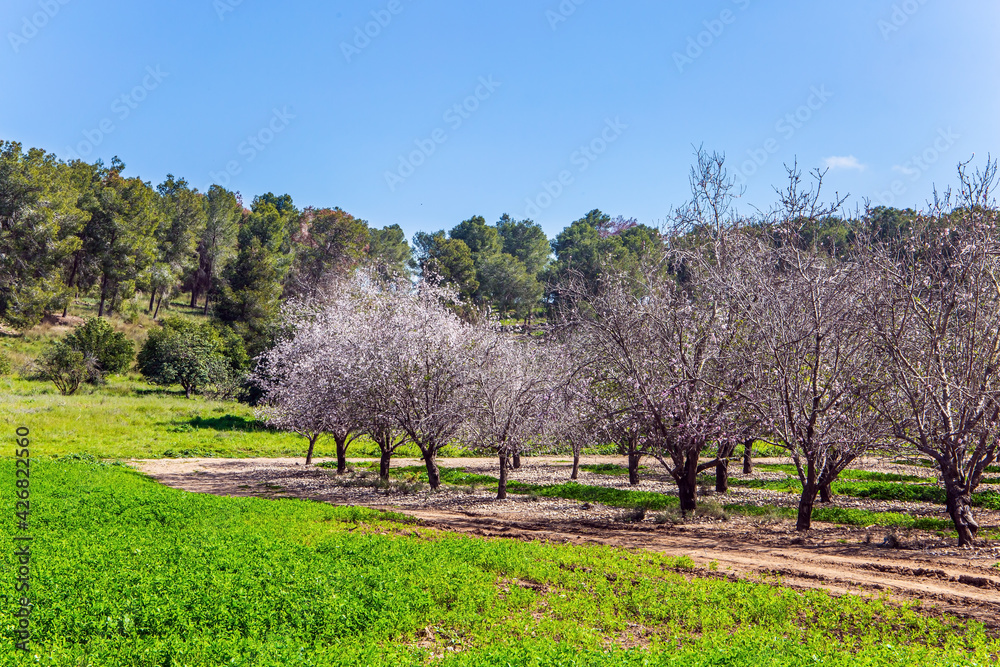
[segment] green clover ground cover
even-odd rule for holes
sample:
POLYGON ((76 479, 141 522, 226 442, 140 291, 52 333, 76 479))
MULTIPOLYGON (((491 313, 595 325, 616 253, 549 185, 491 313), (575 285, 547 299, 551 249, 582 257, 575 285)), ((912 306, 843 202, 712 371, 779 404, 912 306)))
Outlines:
MULTIPOLYGON (((875 500, 936 503, 943 506, 946 502, 946 491, 931 478, 853 470, 847 470, 830 486, 834 494, 875 500)), ((767 489, 790 492, 801 492, 802 487, 797 477, 791 477, 796 472, 793 465, 762 465, 762 469, 786 472, 790 476, 782 480, 748 480, 730 479, 731 486, 767 489)), ((980 491, 972 494, 972 506, 996 510, 1000 510, 1000 494, 994 491, 980 491)))
MULTIPOLYGON (((437 664, 449 666, 524 665, 990 665, 1000 646, 977 626, 929 616, 879 600, 835 598, 820 591, 800 592, 760 583, 698 577, 689 559, 596 546, 583 547, 452 536, 407 525, 401 517, 304 501, 212 497, 169 489, 119 465, 37 460, 32 471, 34 645, 27 657, 14 651, 12 640, 12 543, 9 529, 0 534, 0 665, 414 665, 437 664)), ((5 527, 13 516, 13 495, 5 492, 0 503, 5 527)), ((13 480, 13 464, 0 460, 0 480, 13 480)))

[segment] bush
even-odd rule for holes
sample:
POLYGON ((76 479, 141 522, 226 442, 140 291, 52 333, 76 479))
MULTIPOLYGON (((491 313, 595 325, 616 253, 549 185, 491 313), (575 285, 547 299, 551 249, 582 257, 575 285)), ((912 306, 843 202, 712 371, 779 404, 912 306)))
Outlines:
POLYGON ((118 310, 119 313, 124 321, 129 324, 136 324, 141 319, 142 307, 138 301, 138 297, 134 296, 133 298, 123 301, 118 310))
POLYGON ((92 359, 91 373, 87 380, 96 384, 101 383, 106 375, 127 373, 135 356, 134 344, 122 332, 116 332, 110 323, 102 318, 92 318, 76 329, 64 339, 65 344, 72 350, 82 353, 85 358, 92 359))
POLYGON ((235 385, 234 377, 242 371, 247 363, 247 356, 240 339, 227 330, 221 331, 210 324, 196 324, 182 320, 168 319, 163 322, 162 328, 151 332, 138 356, 138 368, 147 380, 155 384, 166 385, 180 384, 188 397, 209 385, 223 388, 235 385))
POLYGON ((633 508, 627 509, 622 512, 619 517, 620 520, 625 523, 637 523, 642 522, 645 520, 647 512, 647 508, 643 506, 639 506, 633 508))
POLYGON ((10 375, 12 371, 12 363, 10 358, 6 351, 0 350, 0 376, 10 375))
POLYGON ((73 349, 62 340, 51 344, 38 360, 39 375, 42 379, 54 382, 60 393, 67 396, 75 393, 83 382, 87 380, 94 372, 94 362, 92 358, 87 357, 81 352, 73 349))

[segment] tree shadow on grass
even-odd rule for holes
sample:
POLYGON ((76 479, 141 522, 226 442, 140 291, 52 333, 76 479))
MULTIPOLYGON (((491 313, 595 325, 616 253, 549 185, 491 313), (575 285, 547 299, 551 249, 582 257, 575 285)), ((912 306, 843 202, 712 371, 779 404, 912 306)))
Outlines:
POLYGON ((185 398, 186 396, 185 391, 166 388, 160 388, 156 387, 148 388, 140 388, 130 389, 129 388, 128 393, 134 392, 135 395, 140 397, 151 396, 164 396, 185 398))
POLYGON ((226 415, 222 416, 206 418, 198 416, 180 423, 185 424, 195 429, 201 429, 233 432, 274 432, 275 430, 259 420, 235 415, 226 415))

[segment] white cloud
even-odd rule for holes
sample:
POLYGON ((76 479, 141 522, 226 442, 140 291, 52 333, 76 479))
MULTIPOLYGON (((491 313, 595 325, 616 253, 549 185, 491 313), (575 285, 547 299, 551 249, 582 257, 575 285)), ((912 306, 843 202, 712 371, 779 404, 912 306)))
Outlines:
POLYGON ((867 165, 861 164, 855 156, 851 155, 849 156, 833 156, 824 159, 826 168, 833 170, 840 169, 851 169, 861 171, 867 170, 867 165))

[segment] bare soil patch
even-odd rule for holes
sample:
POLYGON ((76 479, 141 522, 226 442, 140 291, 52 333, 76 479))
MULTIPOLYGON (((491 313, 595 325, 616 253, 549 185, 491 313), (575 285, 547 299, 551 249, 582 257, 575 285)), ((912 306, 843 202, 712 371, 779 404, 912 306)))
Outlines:
MULTIPOLYGON (((896 531, 880 527, 848 527, 814 522, 815 529, 804 535, 795 531, 792 521, 735 516, 727 520, 699 518, 681 524, 655 523, 653 513, 643 521, 626 523, 623 509, 570 500, 513 495, 506 501, 495 501, 495 488, 446 488, 438 492, 388 493, 338 478, 333 470, 302 465, 302 459, 164 459, 133 461, 132 466, 165 484, 193 492, 271 498, 297 498, 399 511, 420 519, 427 527, 479 536, 614 546, 655 551, 674 556, 688 555, 700 566, 699 576, 723 576, 758 579, 802 589, 821 588, 837 594, 885 595, 895 599, 920 601, 929 612, 947 612, 978 620, 994 631, 1000 631, 1000 547, 988 544, 972 549, 957 549, 955 541, 923 531, 896 531)), ((531 457, 510 479, 537 485, 567 482, 571 463, 564 457, 531 457)), ((581 471, 579 483, 671 493, 672 485, 654 470, 648 470, 640 487, 630 487, 626 478, 581 471)), ((941 508, 924 503, 895 503, 837 497, 835 505, 942 517, 941 508)), ((733 487, 731 493, 714 500, 729 503, 753 502, 794 506, 797 494, 733 487)), ((438 464, 494 476, 496 464, 492 459, 441 459, 438 464)), ((869 461, 863 467, 910 474, 905 467, 869 461)), ((977 516, 985 527, 998 525, 997 512, 979 512, 977 516)), ((586 457, 585 464, 621 463, 621 457, 586 457)), ((420 465, 418 460, 400 459, 393 462, 394 467, 420 465)), ((757 477, 774 473, 758 472, 757 477)))

